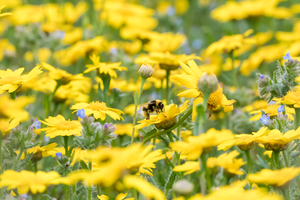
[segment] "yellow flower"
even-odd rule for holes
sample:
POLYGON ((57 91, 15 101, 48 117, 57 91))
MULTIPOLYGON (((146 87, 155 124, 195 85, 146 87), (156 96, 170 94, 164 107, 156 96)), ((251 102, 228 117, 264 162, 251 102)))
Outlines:
POLYGON ((279 170, 274 171, 269 169, 263 169, 259 172, 255 174, 249 174, 247 177, 248 181, 258 184, 266 184, 275 187, 280 187, 285 185, 286 184, 287 184, 293 179, 300 173, 300 168, 297 168, 292 167, 288 168, 284 168, 279 170))
MULTIPOLYGON (((192 60, 191 59, 188 63, 189 67, 183 63, 179 61, 181 66, 186 74, 171 76, 171 80, 179 82, 180 84, 189 89, 182 92, 177 95, 181 97, 192 98, 196 98, 193 103, 193 114, 192 118, 194 122, 197 115, 196 108, 198 104, 203 102, 203 94, 198 88, 198 82, 202 75, 203 74, 198 67, 196 63, 192 60)), ((223 107, 225 112, 228 112, 233 110, 233 104, 236 100, 228 100, 222 92, 222 88, 218 87, 218 88, 215 92, 211 93, 208 100, 207 107, 210 111, 210 115, 211 115, 211 111, 220 107, 221 106, 223 107)))
POLYGON ((211 44, 206 50, 206 55, 211 55, 214 53, 229 53, 244 46, 245 45, 250 44, 254 44, 256 40, 252 39, 247 39, 246 37, 250 35, 253 31, 252 29, 251 29, 242 34, 233 35, 229 36, 225 36, 218 41, 211 44))
MULTIPOLYGON (((291 106, 295 108, 300 108, 300 90, 295 90, 297 91, 290 91, 285 95, 287 96, 284 96, 280 102, 280 103, 285 104, 291 106)), ((296 81, 299 81, 300 80, 297 76, 296 81)))
POLYGON ((254 110, 259 110, 264 109, 268 107, 268 102, 264 100, 259 100, 255 101, 250 105, 244 107, 243 110, 243 111, 247 111, 250 112, 254 110))
POLYGON ((23 84, 21 89, 28 89, 28 88, 33 90, 35 91, 39 91, 48 94, 52 93, 54 91, 57 84, 55 80, 49 77, 48 75, 44 74, 42 75, 45 75, 41 77, 37 77, 31 81, 24 84, 23 84))
POLYGON ((64 84, 68 83, 73 80, 81 80, 88 79, 82 75, 84 74, 80 74, 74 75, 69 73, 63 70, 58 68, 54 68, 54 67, 48 64, 43 62, 41 66, 43 68, 49 71, 49 77, 55 80, 62 80, 64 84))
MULTIPOLYGON (((46 157, 51 156, 56 153, 57 153, 57 150, 55 148, 57 145, 57 143, 51 143, 51 144, 44 146, 40 147, 42 146, 36 146, 31 148, 27 150, 27 154, 33 153, 33 157, 38 156, 46 157)), ((22 155, 22 160, 24 157, 24 155, 22 155)))
POLYGON ((100 57, 95 54, 94 54, 90 57, 91 61, 92 59, 93 65, 86 65, 87 68, 89 68, 85 70, 84 73, 87 73, 94 70, 98 69, 97 73, 102 74, 107 74, 112 77, 115 78, 117 77, 115 70, 122 71, 127 71, 127 68, 125 67, 121 67, 121 62, 117 63, 101 63, 100 61, 100 57))
POLYGON ((191 136, 187 138, 187 141, 183 142, 182 141, 173 143, 169 143, 172 150, 177 151, 183 154, 183 155, 187 155, 187 159, 189 160, 193 160, 197 159, 201 155, 203 151, 208 151, 213 147, 218 145, 226 141, 231 140, 234 138, 234 134, 229 130, 224 129, 220 131, 217 130, 213 128, 211 128, 205 133, 198 136, 191 136))
POLYGON ((140 55, 135 61, 136 64, 142 64, 145 62, 147 62, 151 64, 159 64, 160 68, 168 70, 174 70, 178 68, 179 66, 180 61, 184 63, 185 63, 189 60, 194 59, 201 59, 200 57, 193 55, 195 54, 190 55, 186 55, 184 54, 180 55, 176 55, 172 54, 169 52, 152 52, 148 55, 140 55))
POLYGON ((81 124, 79 121, 72 120, 71 122, 70 120, 66 121, 65 119, 62 115, 58 115, 55 117, 49 117, 44 121, 40 121, 44 124, 48 126, 48 127, 41 129, 41 131, 46 131, 46 137, 55 138, 53 137, 62 136, 70 136, 74 135, 81 136, 82 125, 81 124))
POLYGON ((3 136, 8 133, 20 123, 20 118, 15 118, 11 120, 7 119, 0 119, 0 131, 3 136))
POLYGON ((57 172, 53 171, 49 172, 39 171, 35 173, 30 171, 26 171, 24 170, 20 172, 15 171, 11 170, 7 170, 1 175, 0 176, 0 187, 7 187, 7 190, 16 189, 17 189, 19 194, 24 194, 29 192, 29 191, 33 194, 39 193, 43 193, 47 188, 47 186, 54 184, 58 184, 56 181, 60 176, 57 172))
POLYGON ((252 148, 256 139, 265 135, 269 132, 267 127, 262 127, 258 132, 250 134, 236 134, 234 139, 230 140, 220 144, 218 147, 218 150, 221 150, 226 151, 233 146, 237 145, 242 151, 249 150, 252 148))
POLYGON ((35 98, 34 97, 20 96, 17 99, 13 100, 10 98, 8 94, 4 94, 0 96, 0 115, 3 115, 8 118, 18 118, 22 121, 25 121, 29 119, 29 115, 24 109, 27 105, 32 103, 35 102, 35 98))
POLYGON ((173 171, 180 172, 185 172, 184 175, 187 175, 200 170, 200 166, 198 161, 188 161, 184 163, 185 164, 175 166, 173 169, 173 171))
POLYGON ((7 16, 12 14, 10 13, 1 13, 2 9, 6 6, 0 6, 0 17, 2 17, 7 16))
POLYGON ((97 101, 92 101, 94 102, 86 103, 78 103, 72 106, 71 109, 75 109, 74 113, 75 112, 80 109, 84 109, 85 110, 85 114, 88 116, 92 114, 95 118, 96 119, 106 120, 106 115, 108 115, 115 120, 118 120, 123 119, 121 115, 122 114, 124 114, 124 112, 120 110, 112 108, 108 108, 106 105, 106 103, 97 101))
MULTIPOLYGON (((249 113, 250 114, 257 114, 253 116, 248 120, 252 121, 256 121, 259 120, 262 116, 262 111, 266 114, 271 117, 276 116, 280 113, 278 113, 278 108, 281 106, 278 104, 270 104, 264 109, 256 110, 249 113)), ((288 115, 291 120, 294 120, 294 118, 292 114, 295 114, 295 110, 292 108, 287 107, 289 106, 285 106, 285 110, 287 115, 288 115)))
POLYGON ((136 129, 140 129, 150 125, 153 124, 155 125, 157 129, 165 129, 169 128, 174 125, 177 121, 176 120, 176 116, 183 112, 187 109, 188 105, 188 101, 187 101, 179 108, 178 106, 174 104, 166 105, 163 112, 162 112, 157 115, 150 115, 150 119, 145 119, 137 122, 141 124, 135 126, 136 129))
MULTIPOLYGON (((129 123, 125 124, 116 124, 117 129, 114 132, 115 134, 120 135, 125 135, 125 134, 131 137, 132 135, 133 124, 132 123, 129 123)), ((137 129, 135 129, 135 132, 134 137, 137 137, 138 135, 139 134, 137 129)))
POLYGON ((74 28, 74 29, 65 33, 65 36, 62 41, 63 44, 72 44, 80 40, 81 40, 81 39, 83 35, 83 30, 80 28, 74 28))
MULTIPOLYGON (((121 193, 116 196, 115 200, 134 200, 134 198, 127 198, 125 199, 125 198, 127 195, 127 193, 123 194, 124 193, 121 193)), ((101 200, 109 200, 109 197, 103 194, 100 196, 101 195, 97 195, 98 199, 101 200)))
POLYGON ((21 75, 25 68, 20 68, 14 71, 10 70, 12 69, 7 69, 6 71, 2 70, 0 70, 0 94, 4 93, 6 90, 10 93, 11 93, 17 90, 19 86, 31 80, 37 76, 37 75, 42 73, 40 66, 37 66, 31 70, 27 75, 21 75))
POLYGON ((135 189, 146 197, 151 199, 160 200, 164 200, 165 198, 165 196, 163 192, 149 183, 150 182, 145 181, 143 178, 131 175, 126 175, 128 176, 125 176, 123 181, 125 186, 129 189, 133 188, 135 189))
POLYGON ((296 130, 291 130, 283 134, 279 130, 275 129, 271 130, 268 134, 268 135, 260 137, 256 139, 256 142, 264 144, 266 150, 281 151, 286 150, 291 141, 292 141, 295 139, 300 139, 300 127, 296 130))

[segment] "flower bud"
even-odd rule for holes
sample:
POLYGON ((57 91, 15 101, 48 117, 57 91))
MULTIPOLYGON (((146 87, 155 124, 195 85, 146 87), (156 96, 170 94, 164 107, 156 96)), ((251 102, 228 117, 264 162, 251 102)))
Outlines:
POLYGON ((34 153, 31 159, 33 162, 36 162, 42 159, 42 152, 40 151, 36 151, 38 152, 34 153))
POLYGON ((215 75, 213 74, 207 74, 205 71, 201 77, 198 82, 198 90, 202 91, 204 93, 212 93, 218 89, 218 81, 215 75))
POLYGON ((177 123, 176 117, 171 117, 173 118, 167 118, 159 123, 154 124, 156 128, 160 130, 163 129, 167 129, 171 127, 175 124, 177 123))
POLYGON ((150 64, 149 64, 145 62, 140 68, 138 72, 139 72, 139 74, 141 77, 146 79, 152 76, 153 72, 153 70, 150 64))
POLYGON ((173 186, 173 190, 179 195, 185 196, 190 195, 194 188, 194 185, 190 182, 187 180, 182 179, 184 180, 180 180, 176 182, 173 186))

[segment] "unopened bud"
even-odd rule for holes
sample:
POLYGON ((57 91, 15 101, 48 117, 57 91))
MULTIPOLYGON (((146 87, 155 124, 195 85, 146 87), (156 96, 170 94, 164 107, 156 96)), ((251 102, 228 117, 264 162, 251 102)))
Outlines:
POLYGON ((139 74, 141 77, 146 79, 152 76, 153 72, 153 70, 150 64, 149 64, 145 62, 140 68, 138 72, 139 72, 139 74))
POLYGON ((194 188, 194 185, 190 182, 187 180, 180 180, 176 182, 173 186, 173 190, 179 195, 185 196, 190 195, 194 188))
POLYGON ((42 159, 42 152, 40 151, 36 151, 38 152, 34 153, 31 159, 33 162, 36 162, 42 159))
POLYGON ((205 71, 201 77, 198 82, 198 90, 202 91, 204 93, 212 93, 218 89, 218 81, 215 75, 213 74, 207 74, 205 71))

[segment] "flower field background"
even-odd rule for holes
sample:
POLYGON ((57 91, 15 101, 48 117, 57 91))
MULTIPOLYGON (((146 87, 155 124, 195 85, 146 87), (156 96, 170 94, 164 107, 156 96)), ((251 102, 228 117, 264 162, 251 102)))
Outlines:
POLYGON ((300 65, 300 3, 296 0, 245 0, 237 1, 215 0, 85 0, 0 0, 0 199, 11 200, 94 200, 99 199, 162 200, 167 199, 186 200, 296 200, 300 198, 300 65))

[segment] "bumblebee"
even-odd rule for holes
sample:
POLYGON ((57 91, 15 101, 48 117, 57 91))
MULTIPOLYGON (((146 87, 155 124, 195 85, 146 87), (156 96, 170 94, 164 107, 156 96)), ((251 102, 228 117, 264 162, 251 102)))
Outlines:
POLYGON ((162 101, 158 100, 150 100, 149 102, 145 104, 142 108, 142 111, 143 115, 147 120, 150 119, 150 114, 154 112, 157 112, 155 113, 159 114, 161 110, 162 113, 164 110, 164 103, 163 105, 162 101))

